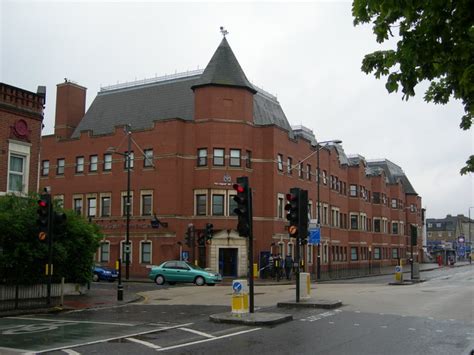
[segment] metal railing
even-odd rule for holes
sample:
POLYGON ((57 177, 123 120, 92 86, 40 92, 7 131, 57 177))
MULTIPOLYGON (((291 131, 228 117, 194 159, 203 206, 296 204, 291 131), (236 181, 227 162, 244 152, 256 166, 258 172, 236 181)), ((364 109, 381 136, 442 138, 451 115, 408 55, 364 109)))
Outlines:
POLYGON ((375 263, 375 262, 369 265, 368 264, 358 265, 352 265, 348 266, 343 264, 340 265, 336 264, 332 264, 328 270, 321 270, 321 280, 332 280, 339 279, 352 278, 375 275, 379 275, 383 274, 386 267, 382 267, 380 263, 375 263))
POLYGON ((126 88, 142 85, 160 82, 192 76, 202 74, 204 70, 202 69, 195 70, 166 75, 158 77, 132 81, 130 82, 120 83, 113 85, 105 86, 100 88, 101 92, 126 88))

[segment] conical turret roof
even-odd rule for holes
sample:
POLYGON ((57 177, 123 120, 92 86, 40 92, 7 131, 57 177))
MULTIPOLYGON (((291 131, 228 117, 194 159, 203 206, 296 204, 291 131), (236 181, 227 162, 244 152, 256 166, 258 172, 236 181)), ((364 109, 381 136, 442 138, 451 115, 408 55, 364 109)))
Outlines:
POLYGON ((194 90, 199 87, 208 86, 225 86, 245 88, 255 94, 257 92, 248 80, 227 41, 225 37, 224 37, 211 59, 200 78, 192 88, 194 90))

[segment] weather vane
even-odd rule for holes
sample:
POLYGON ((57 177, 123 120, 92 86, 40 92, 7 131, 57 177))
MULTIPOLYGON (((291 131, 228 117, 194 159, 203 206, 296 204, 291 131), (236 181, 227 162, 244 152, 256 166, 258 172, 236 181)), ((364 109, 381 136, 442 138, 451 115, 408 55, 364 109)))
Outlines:
POLYGON ((220 31, 224 38, 226 37, 226 36, 229 32, 222 26, 220 26, 220 31))

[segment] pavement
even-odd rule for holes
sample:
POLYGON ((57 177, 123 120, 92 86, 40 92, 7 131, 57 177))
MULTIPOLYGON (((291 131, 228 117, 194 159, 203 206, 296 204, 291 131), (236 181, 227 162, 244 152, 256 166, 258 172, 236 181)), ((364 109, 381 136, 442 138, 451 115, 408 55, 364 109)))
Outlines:
MULTIPOLYGON (((65 296, 63 305, 51 308, 46 308, 34 310, 21 310, 5 312, 0 313, 0 317, 5 316, 36 313, 55 312, 118 306, 129 303, 142 301, 146 302, 147 296, 145 291, 140 294, 132 292, 127 292, 127 282, 124 282, 125 290, 123 294, 123 300, 118 300, 116 288, 91 288, 86 294, 65 296)), ((236 317, 229 312, 219 315, 213 318, 221 318, 213 321, 225 321, 229 319, 231 322, 245 324, 275 324, 282 321, 289 321, 288 314, 269 314, 258 310, 254 314, 242 317, 236 317)), ((294 286, 294 280, 287 280, 285 279, 278 281, 272 279, 266 280, 259 279, 254 282, 255 286, 264 286, 283 285, 294 286)), ((332 305, 337 304, 332 308, 340 306, 339 300, 318 300, 312 299, 306 302, 306 307, 312 307, 325 308, 323 305, 328 303, 332 305), (321 307, 317 306, 320 302, 321 307)), ((420 272, 434 270, 441 268, 436 264, 420 264, 420 272)), ((217 287, 227 287, 232 284, 232 279, 224 279, 224 282, 217 287)), ((382 274, 394 274, 394 267, 390 267, 383 270, 382 274)), ((469 265, 469 262, 459 262, 452 266, 448 267, 460 267, 469 265)), ((291 307, 295 306, 295 302, 281 302, 287 304, 286 306, 291 307)), ((144 279, 131 279, 130 282, 145 282, 144 279)), ((275 306, 279 302, 275 297, 270 300, 275 306)), ((214 288, 208 288, 210 293, 214 288)), ((409 269, 403 273, 410 273, 409 269)), ((178 289, 176 288, 169 288, 172 290, 178 289)), ((152 282, 148 279, 146 282, 152 282)), ((187 289, 183 288, 179 291, 187 289)), ((337 280, 330 280, 333 282, 337 280)))

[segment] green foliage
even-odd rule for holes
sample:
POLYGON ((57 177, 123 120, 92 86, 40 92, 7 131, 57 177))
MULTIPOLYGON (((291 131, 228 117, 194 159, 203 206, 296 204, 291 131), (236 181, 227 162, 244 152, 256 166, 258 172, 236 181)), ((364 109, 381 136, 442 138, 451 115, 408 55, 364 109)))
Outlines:
MULTIPOLYGON (((355 25, 372 22, 377 42, 382 43, 395 35, 391 31, 398 29, 398 40, 396 50, 377 51, 366 55, 363 60, 361 70, 366 73, 374 73, 375 77, 387 76, 386 88, 389 93, 396 92, 401 88, 405 100, 415 95, 415 87, 420 82, 426 80, 431 82, 424 96, 425 101, 437 104, 446 104, 452 98, 461 100, 465 113, 461 119, 460 128, 464 130, 470 129, 473 121, 474 105, 474 6, 472 0, 353 0, 352 12, 355 25)), ((474 164, 472 155, 460 173, 474 172, 474 164)))
MULTIPOLYGON (((36 223, 37 215, 37 204, 38 196, 22 197, 8 195, 0 197, 0 281, 8 279, 26 283, 43 278, 48 258, 48 242, 38 240, 38 228, 36 223)), ((53 233, 53 261, 55 277, 65 277, 67 282, 85 283, 91 279, 91 272, 94 254, 98 248, 101 234, 96 224, 90 224, 83 218, 70 211, 65 211, 68 219, 63 224, 55 223, 53 233)), ((56 205, 54 209, 57 213, 63 211, 56 205)))

